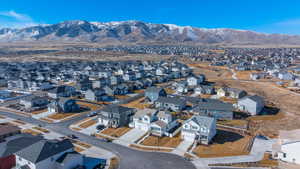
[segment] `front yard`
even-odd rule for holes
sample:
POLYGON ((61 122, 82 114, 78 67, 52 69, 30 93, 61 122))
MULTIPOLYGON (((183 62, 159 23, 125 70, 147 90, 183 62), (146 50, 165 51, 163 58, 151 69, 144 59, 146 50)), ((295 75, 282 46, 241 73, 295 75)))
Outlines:
POLYGON ((166 147, 175 148, 179 145, 181 141, 181 137, 180 134, 178 134, 174 137, 168 137, 164 136, 166 137, 149 136, 144 140, 141 143, 141 145, 149 146, 153 146, 166 147))
POLYGON ((236 133, 220 130, 218 130, 216 135, 213 139, 212 143, 209 145, 199 145, 192 151, 198 156, 204 158, 221 157, 228 156, 232 156, 245 155, 249 154, 249 149, 248 149, 250 142, 251 144, 252 137, 250 136, 243 136, 236 133))
POLYGON ((101 133, 107 135, 114 137, 118 137, 117 138, 122 136, 126 133, 131 130, 131 128, 125 127, 121 127, 119 128, 108 128, 102 131, 101 133))

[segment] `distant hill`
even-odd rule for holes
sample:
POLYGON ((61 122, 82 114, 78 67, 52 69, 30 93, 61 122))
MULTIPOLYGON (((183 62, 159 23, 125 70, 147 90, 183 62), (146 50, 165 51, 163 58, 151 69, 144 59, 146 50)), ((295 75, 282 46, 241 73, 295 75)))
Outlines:
POLYGON ((197 28, 189 26, 180 26, 169 24, 158 24, 148 23, 137 21, 105 22, 107 23, 97 22, 92 22, 77 20, 79 21, 67 21, 55 24, 34 26, 20 29, 5 28, 0 30, 0 42, 32 41, 49 41, 72 42, 96 42, 100 43, 111 42, 142 43, 164 42, 173 43, 183 43, 187 42, 209 44, 221 43, 242 44, 279 44, 300 45, 300 36, 296 36, 279 34, 266 34, 243 30, 239 30, 223 28, 213 29, 197 28))

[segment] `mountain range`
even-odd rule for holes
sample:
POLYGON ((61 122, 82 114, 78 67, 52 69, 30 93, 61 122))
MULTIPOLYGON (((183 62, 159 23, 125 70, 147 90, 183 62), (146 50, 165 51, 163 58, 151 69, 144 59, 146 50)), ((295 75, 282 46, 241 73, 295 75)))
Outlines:
POLYGON ((187 42, 194 43, 213 44, 220 43, 243 44, 283 44, 300 45, 300 36, 295 35, 273 34, 267 34, 244 30, 239 30, 223 28, 211 29, 191 27, 192 26, 179 26, 171 24, 157 24, 138 21, 103 22, 91 22, 79 20, 74 21, 66 21, 55 24, 41 25, 17 29, 13 28, 4 28, 0 29, 0 42, 39 41, 50 42, 48 41, 71 42, 94 42, 98 43, 113 42, 140 43, 154 42, 173 43, 183 43, 187 42))

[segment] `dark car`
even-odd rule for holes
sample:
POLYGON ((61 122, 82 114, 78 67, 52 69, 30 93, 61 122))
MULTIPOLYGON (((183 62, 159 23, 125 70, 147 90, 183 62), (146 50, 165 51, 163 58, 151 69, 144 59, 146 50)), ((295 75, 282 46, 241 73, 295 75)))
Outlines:
POLYGON ((98 130, 102 130, 106 127, 103 125, 99 125, 95 128, 98 130))

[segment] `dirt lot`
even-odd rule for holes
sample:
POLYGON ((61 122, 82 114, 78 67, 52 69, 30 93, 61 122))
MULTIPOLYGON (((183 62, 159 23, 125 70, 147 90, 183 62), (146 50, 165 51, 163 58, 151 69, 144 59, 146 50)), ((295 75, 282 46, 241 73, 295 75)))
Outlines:
POLYGON ((96 110, 101 108, 101 106, 99 105, 89 103, 78 101, 77 100, 77 105, 78 103, 81 107, 85 107, 90 109, 91 110, 96 110))
POLYGON ((143 98, 138 99, 126 104, 122 104, 122 106, 133 108, 143 109, 148 108, 149 108, 150 105, 146 103, 143 103, 143 102, 145 99, 145 97, 141 97, 143 98))
POLYGON ((49 130, 39 127, 33 127, 33 129, 40 131, 44 133, 49 133, 49 130))
POLYGON ((131 130, 131 128, 125 127, 122 127, 118 128, 108 128, 102 131, 101 133, 107 135, 115 137, 120 137, 126 133, 130 130, 131 130))
POLYGON ((153 146, 168 147, 175 148, 180 144, 181 140, 180 134, 178 134, 174 137, 161 137, 153 136, 149 136, 140 144, 148 146, 153 146))
POLYGON ((220 130, 218 130, 216 135, 213 139, 212 143, 208 146, 204 145, 198 145, 193 151, 197 156, 205 158, 214 157, 234 156, 241 155, 245 155, 249 154, 248 150, 247 149, 250 142, 251 138, 250 136, 245 136, 245 137, 238 134, 226 131, 220 130))

